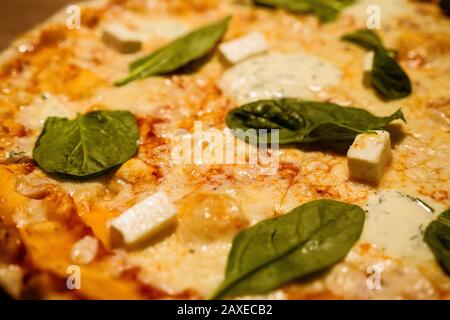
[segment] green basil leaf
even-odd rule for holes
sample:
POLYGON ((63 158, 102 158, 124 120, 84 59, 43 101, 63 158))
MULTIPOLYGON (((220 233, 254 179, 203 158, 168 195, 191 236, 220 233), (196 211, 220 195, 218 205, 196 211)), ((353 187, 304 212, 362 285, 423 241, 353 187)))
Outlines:
POLYGON ((283 0, 253 0, 253 2, 257 5, 270 7, 275 8, 281 8, 292 12, 299 13, 308 13, 312 12, 312 7, 310 2, 308 1, 303 1, 283 0))
POLYGON ((72 178, 85 179, 91 178, 102 174, 109 169, 119 165, 131 158, 137 152, 138 130, 134 115, 127 111, 96 111, 84 115, 78 114, 76 119, 71 120, 64 118, 53 117, 47 118, 44 128, 38 139, 33 151, 33 157, 37 164, 46 172, 58 174, 72 178))
POLYGON ((396 58, 397 52, 394 50, 385 48, 379 36, 373 31, 365 29, 361 29, 352 33, 342 36, 340 40, 352 42, 364 48, 375 52, 371 75, 371 81, 376 90, 385 98, 393 100, 403 98, 411 94, 412 90, 411 82, 408 76, 397 62, 396 58))
POLYGON ((365 110, 351 107, 344 107, 333 103, 306 101, 291 99, 283 99, 279 100, 262 100, 247 104, 233 110, 227 114, 226 121, 228 127, 232 129, 242 129, 247 132, 251 129, 256 129, 257 137, 261 134, 258 129, 279 129, 279 144, 314 142, 321 141, 352 141, 358 134, 371 130, 384 129, 389 123, 397 119, 405 120, 403 113, 399 110, 387 117, 378 117, 365 110))
POLYGON ((450 208, 448 210, 440 214, 437 219, 429 224, 425 232, 424 240, 428 245, 437 259, 448 273, 450 274, 450 208))
POLYGON ((330 22, 335 20, 339 14, 345 7, 349 6, 355 2, 352 0, 319 0, 317 1, 311 0, 308 1, 312 3, 314 14, 318 17, 321 22, 330 22))
POLYGON ((412 88, 410 80, 408 76, 397 62, 386 50, 379 49, 375 51, 371 76, 371 81, 378 92, 388 99, 400 99, 410 95, 412 91, 412 88))
POLYGON ((276 8, 280 8, 296 13, 304 14, 311 13, 315 15, 319 18, 321 22, 329 22, 335 20, 338 15, 342 9, 354 3, 354 0, 252 0, 257 5, 272 7, 276 8))
POLYGON ((384 48, 382 41, 376 33, 371 30, 365 29, 360 29, 356 31, 342 36, 341 40, 353 43, 362 47, 368 50, 374 51, 380 48, 384 48))
POLYGON ((262 221, 250 228, 239 233, 235 238, 228 258, 225 279, 219 287, 209 298, 218 298, 246 294, 261 294, 277 288, 289 282, 322 270, 344 259, 347 254, 359 238, 363 228, 365 217, 364 210, 357 206, 331 200, 317 200, 305 204, 278 218, 262 221))
POLYGON ((391 57, 395 58, 397 55, 397 51, 393 49, 389 49, 385 48, 380 38, 374 31, 367 29, 360 29, 355 32, 343 35, 341 38, 342 41, 346 41, 360 46, 368 50, 375 51, 379 49, 382 50, 386 50, 391 57))
POLYGON ((130 74, 125 78, 116 82, 116 86, 123 86, 135 80, 151 76, 158 75, 168 74, 177 70, 191 62, 199 59, 204 56, 212 50, 225 33, 232 17, 228 17, 218 22, 193 31, 146 56, 137 60, 130 65, 130 74))

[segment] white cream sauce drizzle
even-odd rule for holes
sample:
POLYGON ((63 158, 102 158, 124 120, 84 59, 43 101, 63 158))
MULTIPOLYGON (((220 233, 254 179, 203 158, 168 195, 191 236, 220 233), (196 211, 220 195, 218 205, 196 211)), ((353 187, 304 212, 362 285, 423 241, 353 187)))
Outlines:
POLYGON ((409 197, 399 191, 387 190, 370 195, 368 201, 364 208, 366 211, 366 219, 364 229, 360 242, 368 242, 384 250, 385 254, 395 257, 411 257, 421 259, 429 260, 433 259, 433 255, 423 240, 423 233, 430 222, 436 218, 437 214, 442 211, 442 205, 426 200, 427 205, 434 209, 434 212, 421 202, 415 201, 413 197, 409 197))
POLYGON ((325 61, 318 57, 308 53, 293 53, 289 54, 273 53, 268 54, 249 59, 233 67, 226 72, 220 81, 219 85, 224 92, 234 97, 237 103, 241 104, 264 99, 289 97, 296 98, 314 98, 316 92, 320 91, 325 87, 338 85, 341 75, 341 71, 335 66, 325 61))

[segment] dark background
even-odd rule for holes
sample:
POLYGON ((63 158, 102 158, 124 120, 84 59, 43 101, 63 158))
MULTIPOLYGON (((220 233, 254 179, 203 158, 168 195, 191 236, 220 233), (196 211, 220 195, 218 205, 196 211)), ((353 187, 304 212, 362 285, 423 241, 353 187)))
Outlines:
POLYGON ((46 19, 59 9, 67 5, 81 1, 73 0, 0 0, 0 50, 4 49, 15 37, 28 30, 38 23, 46 19))

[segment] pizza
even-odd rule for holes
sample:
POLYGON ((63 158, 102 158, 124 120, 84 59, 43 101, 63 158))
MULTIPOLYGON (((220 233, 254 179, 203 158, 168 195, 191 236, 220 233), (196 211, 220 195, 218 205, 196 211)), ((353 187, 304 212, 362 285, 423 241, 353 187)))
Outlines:
POLYGON ((447 1, 378 0, 340 1, 99 0, 69 6, 15 41, 0 57, 0 285, 9 297, 20 299, 450 299, 450 197, 450 22, 447 1))

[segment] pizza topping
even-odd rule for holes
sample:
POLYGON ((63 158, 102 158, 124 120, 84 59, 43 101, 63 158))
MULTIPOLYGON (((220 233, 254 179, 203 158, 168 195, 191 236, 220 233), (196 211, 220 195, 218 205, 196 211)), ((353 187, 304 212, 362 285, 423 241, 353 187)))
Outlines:
POLYGON ((370 195, 365 208, 367 213, 365 226, 361 239, 362 242, 367 242, 380 249, 387 255, 394 257, 411 257, 428 260, 433 259, 430 251, 422 240, 422 236, 425 229, 434 216, 430 210, 419 203, 412 197, 399 191, 387 190, 370 195))
POLYGON ((383 26, 386 27, 390 23, 398 20, 397 19, 406 16, 410 17, 413 12, 412 6, 410 6, 408 0, 398 0, 394 1, 390 0, 358 0, 354 5, 350 6, 344 10, 343 15, 348 15, 355 19, 362 21, 365 23, 373 22, 375 20, 370 20, 375 14, 379 13, 379 18, 383 26))
POLYGON ((403 114, 400 109, 388 117, 378 117, 363 109, 342 106, 331 103, 306 101, 291 99, 281 100, 262 100, 242 106, 229 112, 226 119, 227 125, 232 129, 279 129, 279 144, 327 141, 342 141, 351 142, 359 134, 371 130, 382 129, 396 119, 404 120, 403 114))
POLYGON ((439 261, 446 271, 450 274, 450 209, 449 209, 439 215, 437 219, 429 224, 425 232, 424 240, 428 245, 432 251, 437 260, 439 261))
POLYGON ((341 10, 355 2, 354 0, 313 0, 315 1, 307 0, 253 0, 254 3, 259 5, 280 8, 282 8, 295 13, 304 14, 311 13, 315 15, 319 18, 321 22, 329 22, 335 20, 341 10))
POLYGON ((138 35, 140 40, 144 42, 151 41, 154 39, 172 39, 180 36, 184 34, 189 30, 189 26, 187 25, 180 19, 173 18, 169 16, 164 16, 156 15, 150 17, 132 10, 123 12, 120 16, 115 16, 108 19, 105 23, 105 25, 119 23, 135 34, 138 35))
POLYGON ((374 57, 371 78, 374 86, 386 99, 400 99, 409 96, 412 90, 410 80, 407 75, 395 59, 391 56, 389 52, 385 50, 377 50, 374 57))
POLYGON ((253 32, 238 38, 221 44, 219 48, 221 52, 224 56, 230 63, 235 64, 245 59, 258 54, 264 52, 268 50, 268 46, 264 37, 261 33, 257 32, 253 32))
POLYGON ((372 70, 374 57, 375 53, 374 51, 371 51, 367 53, 364 59, 363 68, 364 71, 370 73, 372 70))
POLYGON ((233 67, 226 72, 219 83, 222 89, 227 93, 231 95, 241 104, 256 101, 262 99, 285 98, 314 98, 316 93, 328 87, 332 87, 338 85, 341 78, 341 72, 337 67, 314 55, 302 52, 289 54, 273 53, 268 54, 251 58, 233 67))
MULTIPOLYGON (((410 95, 412 91, 410 79, 398 63, 395 57, 397 53, 393 50, 385 48, 381 40, 374 31, 362 29, 364 30, 358 30, 350 34, 346 34, 340 38, 344 41, 348 41, 358 45, 366 49, 374 51, 374 56, 372 60, 371 75, 371 82, 374 87, 384 98, 393 100, 403 98, 410 95)), ((365 66, 364 71, 368 68, 365 66)))
POLYGON ((176 221, 177 213, 177 209, 170 200, 166 193, 162 192, 158 192, 137 204, 110 222, 112 242, 115 245, 125 244, 127 246, 133 246, 146 240, 157 234, 176 221))
POLYGON ((8 294, 17 299, 19 298, 22 290, 22 281, 24 273, 21 267, 17 265, 0 265, 0 285, 8 294))
POLYGON ((195 193, 183 199, 180 204, 179 221, 179 225, 177 231, 186 242, 190 243, 207 244, 218 241, 231 240, 237 232, 248 226, 249 222, 238 202, 232 197, 228 195, 205 193, 195 193))
POLYGON ((137 152, 138 131, 135 117, 129 111, 96 111, 84 115, 78 114, 76 119, 71 120, 64 118, 51 117, 46 120, 44 128, 33 150, 33 157, 42 170, 51 173, 60 174, 71 178, 88 179, 100 175, 130 159, 137 152))
POLYGON ((48 94, 44 94, 37 97, 28 105, 23 107, 16 115, 16 120, 28 129, 35 131, 41 131, 47 118, 52 117, 61 117, 68 118, 75 117, 78 111, 79 113, 81 107, 77 104, 69 102, 63 96, 48 94))
POLYGON ((344 258, 359 238, 363 228, 365 215, 363 210, 357 206, 331 200, 317 200, 305 204, 276 219, 265 220, 238 234, 234 239, 227 265, 225 279, 216 291, 209 298, 220 298, 237 295, 266 293, 288 282, 322 270, 333 265, 344 258))
POLYGON ((110 47, 122 53, 133 53, 141 50, 142 46, 142 42, 139 34, 130 30, 124 26, 115 22, 114 24, 107 25, 104 29, 102 39, 105 44, 110 47))
POLYGON ((352 145, 349 149, 347 155, 347 160, 350 178, 353 179, 367 182, 377 184, 381 178, 385 169, 391 158, 391 142, 389 132, 380 130, 361 134, 356 137, 352 145))
POLYGON ((86 236, 80 240, 72 247, 71 254, 71 259, 74 263, 81 264, 85 265, 90 263, 94 260, 97 255, 99 245, 98 241, 95 237, 91 236, 86 236))
POLYGON ((125 78, 116 82, 116 86, 123 86, 135 80, 151 76, 167 74, 173 72, 189 63, 201 58, 211 51, 226 32, 231 18, 228 17, 218 22, 193 31, 184 36, 177 39, 165 46, 144 57, 137 60, 130 65, 130 74, 125 78))
POLYGON ((379 48, 383 48, 383 43, 379 36, 374 32, 370 30, 366 29, 360 29, 351 33, 343 35, 341 38, 341 40, 350 42, 358 45, 368 50, 374 51, 379 48))

